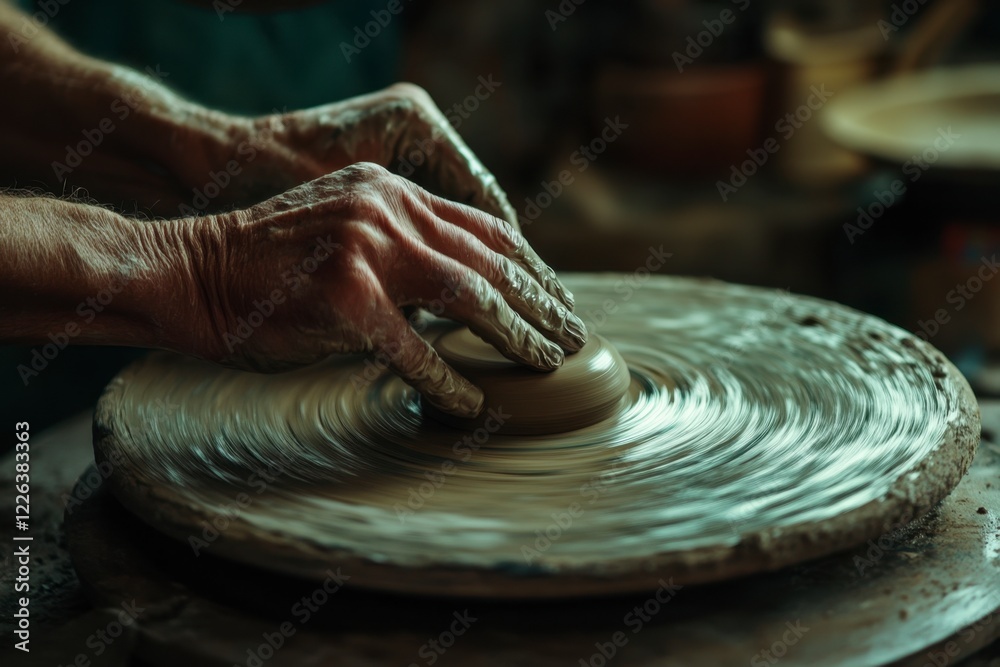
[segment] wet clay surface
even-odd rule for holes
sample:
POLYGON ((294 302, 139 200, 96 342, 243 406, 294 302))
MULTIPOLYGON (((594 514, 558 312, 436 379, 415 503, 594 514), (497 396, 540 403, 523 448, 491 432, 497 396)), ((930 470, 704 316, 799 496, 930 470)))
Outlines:
MULTIPOLYGON (((600 335, 593 335, 580 351, 566 356, 562 366, 553 372, 539 373, 525 368, 505 358, 491 346, 463 327, 448 332, 438 337, 434 345, 441 358, 484 392, 487 406, 503 406, 505 417, 495 433, 528 435, 561 433, 586 427, 608 419, 626 407, 624 399, 631 382, 627 365, 612 345, 600 335)), ((463 430, 474 431, 480 424, 475 420, 457 418, 425 406, 425 412, 438 420, 463 430)))
POLYGON ((339 358, 301 371, 269 376, 231 371, 165 354, 152 355, 115 378, 98 406, 94 429, 98 461, 112 462, 111 489, 132 513, 186 544, 222 515, 227 527, 211 540, 212 554, 321 582, 331 565, 352 573, 351 586, 427 594, 524 598, 650 591, 665 576, 687 585, 768 570, 850 548, 925 513, 957 484, 970 463, 979 437, 979 413, 965 380, 935 349, 887 323, 828 302, 714 282, 665 278, 652 280, 626 299, 614 292, 614 276, 571 276, 565 283, 577 294, 578 312, 591 315, 593 329, 616 347, 632 373, 626 399, 611 417, 577 431, 531 436, 498 433, 508 411, 504 405, 488 405, 476 429, 458 431, 425 416, 413 391, 387 372, 372 374, 360 358, 339 358))
MULTIPOLYGON (((996 595, 1000 555, 1000 448, 989 434, 1000 432, 1000 401, 983 403, 984 441, 969 474, 918 529, 889 534, 843 554, 760 577, 717 586, 683 588, 635 634, 623 617, 646 597, 587 599, 564 605, 534 602, 505 605, 370 594, 341 590, 306 621, 291 614, 293 603, 315 590, 314 585, 235 566, 158 535, 104 495, 95 497, 101 475, 86 474, 75 492, 71 486, 91 459, 91 415, 75 419, 32 439, 32 613, 34 620, 31 656, 0 651, 9 664, 70 664, 81 653, 95 664, 177 664, 178 652, 188 665, 246 665, 248 650, 257 651, 263 633, 273 633, 290 619, 296 635, 264 665, 348 664, 373 665, 428 664, 418 651, 450 625, 452 612, 468 610, 479 618, 436 665, 578 665, 621 629, 628 639, 611 665, 744 665, 781 638, 793 616, 810 629, 781 659, 787 665, 866 665, 885 661, 917 667, 938 664, 993 667, 1000 662, 1000 612, 973 618, 996 595), (97 657, 86 639, 115 619, 113 610, 132 600, 144 608, 136 633, 127 632, 97 657), (68 529, 78 568, 97 609, 88 606, 67 550, 62 518, 66 501, 68 529), (962 659, 993 641, 969 660, 962 659)), ((0 635, 9 637, 14 569, 10 567, 13 542, 0 542, 4 567, 0 568, 0 635)), ((13 483, 12 453, 0 463, 0 479, 13 483)), ((12 513, 13 497, 3 497, 0 506, 12 513)))
MULTIPOLYGON (((245 665, 282 626, 291 633, 266 665, 427 665, 430 655, 437 666, 529 666, 603 664, 596 657, 613 650, 615 666, 765 665, 780 653, 782 665, 824 666, 893 664, 913 666, 955 664, 1000 637, 1000 446, 984 443, 969 474, 952 494, 919 523, 889 532, 846 552, 772 573, 716 585, 678 587, 675 577, 643 594, 571 600, 504 602, 477 599, 389 595, 342 587, 324 596, 322 584, 268 573, 212 556, 211 548, 196 557, 189 546, 160 535, 127 512, 104 487, 95 492, 83 481, 88 497, 66 520, 75 565, 96 604, 111 608, 133 599, 146 609, 134 655, 150 665, 245 665), (429 647, 456 623, 456 616, 474 620, 462 635, 444 637, 446 652, 429 647), (303 606, 303 598, 314 602, 314 612, 303 606)), ((991 665, 1000 655, 1000 642, 977 655, 977 667, 991 665)), ((1000 427, 1000 402, 992 412, 1000 427)), ((342 581, 349 569, 332 570, 342 581)))

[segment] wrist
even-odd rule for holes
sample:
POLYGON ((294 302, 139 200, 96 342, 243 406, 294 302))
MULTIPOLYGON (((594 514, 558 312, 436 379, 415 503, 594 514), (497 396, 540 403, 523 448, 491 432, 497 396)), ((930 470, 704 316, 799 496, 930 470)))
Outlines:
POLYGON ((239 117, 197 107, 187 110, 183 126, 175 131, 178 137, 179 149, 171 150, 172 170, 180 177, 188 195, 178 212, 192 216, 244 208, 257 204, 326 172, 313 163, 309 156, 290 147, 288 137, 291 131, 283 114, 274 114, 253 118, 239 117))
POLYGON ((234 146, 250 134, 251 123, 248 119, 213 110, 185 99, 168 88, 169 72, 148 66, 144 73, 116 65, 103 65, 96 93, 102 100, 100 107, 108 110, 112 120, 119 129, 108 138, 121 144, 121 149, 162 169, 170 175, 183 192, 191 192, 204 186, 211 171, 225 165, 233 156, 234 146))
POLYGON ((79 342, 98 344, 113 344, 164 349, 206 358, 214 358, 223 322, 220 318, 221 278, 230 274, 222 267, 227 257, 227 235, 218 219, 212 216, 157 220, 141 220, 125 217, 104 209, 99 209, 100 219, 91 227, 99 231, 84 243, 81 250, 100 259, 86 274, 88 302, 99 314, 79 342))
POLYGON ((36 197, 3 197, 0 222, 6 242, 0 247, 7 269, 2 277, 6 294, 0 338, 31 344, 59 340, 81 344, 155 347, 195 353, 205 318, 206 303, 198 265, 199 252, 191 249, 206 247, 202 230, 208 221, 192 220, 145 221, 127 218, 107 209, 70 201, 36 197))
POLYGON ((209 216, 188 217, 150 223, 142 230, 147 242, 163 248, 143 291, 151 295, 143 317, 155 339, 152 346, 215 361, 224 361, 227 357, 224 346, 225 333, 231 328, 228 284, 233 281, 238 267, 233 266, 231 248, 235 226, 230 216, 209 216))

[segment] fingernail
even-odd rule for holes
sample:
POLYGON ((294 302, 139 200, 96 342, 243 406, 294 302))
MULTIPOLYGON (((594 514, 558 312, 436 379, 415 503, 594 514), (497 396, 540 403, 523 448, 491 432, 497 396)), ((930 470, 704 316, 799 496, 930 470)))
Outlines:
POLYGON ((569 308, 572 309, 575 307, 575 296, 566 287, 561 287, 563 292, 565 301, 569 308))
POLYGON ((581 349, 586 343, 588 339, 587 331, 585 326, 581 320, 573 314, 569 313, 566 318, 565 329, 572 339, 577 347, 577 349, 581 349))
POLYGON ((542 366, 553 370, 559 368, 562 364, 564 360, 564 352, 558 346, 546 341, 542 346, 542 352, 544 359, 542 366))
POLYGON ((544 270, 547 285, 553 287, 557 297, 572 311, 575 304, 575 297, 562 283, 553 269, 546 266, 544 270))
POLYGON ((470 384, 463 394, 460 398, 456 407, 462 414, 460 415, 469 418, 474 418, 480 414, 485 402, 485 397, 483 392, 477 387, 470 384))

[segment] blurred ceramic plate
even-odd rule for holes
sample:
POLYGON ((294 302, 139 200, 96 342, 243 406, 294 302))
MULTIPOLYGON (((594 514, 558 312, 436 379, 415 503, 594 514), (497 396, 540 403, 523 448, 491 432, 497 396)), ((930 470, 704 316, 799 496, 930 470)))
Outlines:
POLYGON ((1000 170, 1000 65, 990 64, 939 69, 896 77, 860 87, 833 98, 823 118, 826 130, 832 138, 859 152, 896 163, 903 163, 920 156, 938 166, 961 169, 1000 170))

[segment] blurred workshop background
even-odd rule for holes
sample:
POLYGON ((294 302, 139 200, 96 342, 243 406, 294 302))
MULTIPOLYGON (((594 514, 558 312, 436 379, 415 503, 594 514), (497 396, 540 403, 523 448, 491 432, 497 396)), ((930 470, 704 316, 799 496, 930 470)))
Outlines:
MULTIPOLYGON (((1000 3, 959 0, 504 0, 390 0, 295 3, 281 13, 257 12, 254 0, 205 2, 92 0, 66 3, 49 24, 86 52, 143 68, 155 64, 170 74, 166 84, 207 105, 247 115, 314 105, 373 90, 400 79, 424 86, 507 191, 530 242, 559 271, 615 271, 628 275, 644 265, 652 247, 672 254, 660 273, 711 277, 826 297, 872 313, 926 338, 950 355, 982 395, 1000 395, 1000 283, 993 257, 1000 249, 1000 177, 1000 3)), ((30 358, 30 348, 3 348, 3 409, 39 428, 92 405, 104 384, 136 351, 71 348, 26 387, 15 368, 30 358)))

